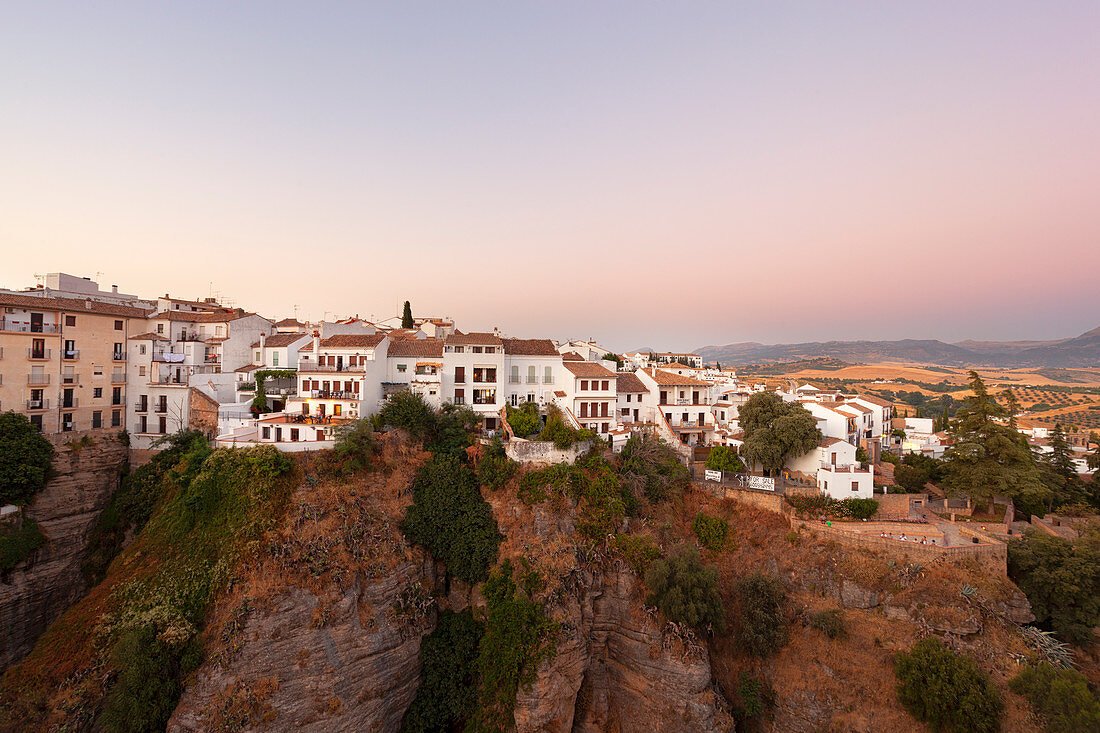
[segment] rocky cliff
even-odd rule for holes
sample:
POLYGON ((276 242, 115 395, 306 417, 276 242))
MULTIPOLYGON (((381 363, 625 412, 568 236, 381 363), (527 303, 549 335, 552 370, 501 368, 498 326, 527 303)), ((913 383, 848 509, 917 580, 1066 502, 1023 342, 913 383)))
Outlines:
POLYGON ((112 492, 117 488, 121 469, 128 459, 129 449, 112 430, 50 436, 55 448, 53 467, 56 473, 27 509, 26 516, 34 518, 48 539, 47 543, 13 571, 0 584, 0 671, 28 654, 38 637, 66 608, 83 595, 86 589, 80 566, 85 556, 89 534, 112 492))

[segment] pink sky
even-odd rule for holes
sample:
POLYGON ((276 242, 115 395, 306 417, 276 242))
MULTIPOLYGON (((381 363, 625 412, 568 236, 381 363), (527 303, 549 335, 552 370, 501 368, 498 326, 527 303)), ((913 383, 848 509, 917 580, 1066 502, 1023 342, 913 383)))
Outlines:
POLYGON ((841 338, 1057 338, 1100 326, 1100 85, 1096 3, 896 4, 889 8, 775 3, 762 8, 623 3, 407 4, 381 12, 335 3, 319 9, 268 3, 225 7, 83 9, 45 4, 0 10, 0 171, 0 287, 25 287, 36 273, 63 270, 144 294, 207 295, 212 289, 268 316, 389 315, 407 298, 418 314, 449 314, 468 330, 498 326, 517 335, 600 338, 613 348, 687 348, 734 341, 784 342, 841 338))

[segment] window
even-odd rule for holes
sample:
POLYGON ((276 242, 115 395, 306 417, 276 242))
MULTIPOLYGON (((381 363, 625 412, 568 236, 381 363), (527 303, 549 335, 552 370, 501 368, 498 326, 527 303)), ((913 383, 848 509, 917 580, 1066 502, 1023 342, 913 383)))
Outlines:
POLYGON ((464 353, 464 346, 455 346, 454 349, 454 353, 464 353))
POLYGON ((513 393, 510 397, 510 402, 513 407, 517 407, 519 402, 518 398, 518 394, 513 393))
POLYGON ((290 438, 292 442, 297 442, 299 439, 299 429, 295 428, 290 428, 290 438))
POLYGON ((601 388, 604 392, 605 391, 609 390, 609 380, 603 380, 601 383, 601 388))
POLYGON ((162 323, 158 323, 157 326, 157 334, 163 334, 164 330, 164 324, 162 323))
POLYGON ((120 331, 124 329, 124 322, 121 320, 114 320, 114 330, 120 331))
POLYGON ((483 353, 483 348, 479 346, 473 346, 471 349, 471 353, 483 353))
POLYGON ((113 410, 111 423, 112 427, 120 427, 122 424, 122 412, 119 410, 113 410))
POLYGON ((601 426, 601 432, 603 433, 607 433, 608 431, 609 424, 607 423, 602 423, 601 426))
POLYGON ((588 403, 583 401, 580 405, 580 417, 587 417, 588 413, 587 409, 588 407, 588 403))
POLYGON ((146 347, 147 346, 143 344, 139 346, 139 354, 144 356, 147 352, 146 347))
MULTIPOLYGON (((461 366, 455 366, 454 381, 457 383, 465 383, 465 368, 461 366)), ((456 395, 462 391, 460 390, 456 391, 456 395)), ((456 404, 462 404, 457 402, 456 402, 456 404)))
POLYGON ((549 384, 553 384, 553 376, 552 367, 546 366, 544 370, 544 383, 549 384))
POLYGON ((139 376, 143 376, 142 377, 146 376, 146 367, 144 366, 139 366, 139 376))
POLYGON ((147 433, 148 431, 147 416, 141 415, 139 418, 139 422, 138 433, 147 433))
POLYGON ((481 404, 490 405, 495 404, 496 389, 473 389, 473 404, 481 404))
POLYGON ((538 380, 537 375, 537 368, 533 364, 528 367, 527 384, 537 383, 538 380))
POLYGON ((65 327, 72 327, 76 326, 76 317, 73 315, 65 315, 65 327))
POLYGON ((269 440, 271 437, 271 428, 267 426, 262 428, 262 436, 264 440, 269 440))
POLYGON ((41 414, 32 414, 29 419, 32 425, 40 432, 42 431, 43 423, 41 414))
POLYGON ((167 434, 167 428, 166 417, 162 416, 158 418, 158 432, 161 434, 167 434))
POLYGON ((73 430, 73 413, 63 413, 62 418, 62 430, 67 432, 73 430))
POLYGON ((102 366, 93 366, 93 375, 96 376, 102 376, 103 374, 103 370, 102 366))
POLYGON ((512 365, 510 371, 509 382, 514 384, 520 382, 519 367, 516 365, 512 365))
POLYGON ((856 480, 851 483, 851 490, 854 491, 858 491, 859 489, 859 484, 856 480))
POLYGON ((279 354, 277 350, 272 353, 272 366, 279 367, 279 354))
POLYGON ((255 354, 254 358, 254 363, 258 363, 257 364, 261 362, 261 351, 257 351, 253 353, 255 354))
POLYGON ((94 387, 93 390, 93 398, 102 398, 103 394, 103 387, 94 387))
POLYGON ((588 381, 586 380, 581 380, 580 385, 580 391, 587 391, 588 389, 588 381))
POLYGON ((93 411, 92 416, 92 428, 98 428, 102 427, 102 411, 93 411))
POLYGON ((122 387, 114 387, 112 390, 112 405, 122 405, 122 387))
POLYGON ((405 373, 407 369, 407 364, 398 364, 397 367, 397 371, 400 373, 405 373))
POLYGON ((454 398, 454 405, 461 405, 465 404, 464 389, 455 389, 454 398))

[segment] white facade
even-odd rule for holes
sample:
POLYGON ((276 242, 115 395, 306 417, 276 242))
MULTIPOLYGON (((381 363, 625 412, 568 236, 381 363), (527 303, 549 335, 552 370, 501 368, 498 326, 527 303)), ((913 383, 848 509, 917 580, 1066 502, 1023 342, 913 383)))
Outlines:
POLYGON ((848 466, 823 466, 818 472, 817 476, 819 489, 825 494, 835 499, 841 499, 854 498, 867 499, 873 498, 873 467, 859 468, 854 465, 848 466))
POLYGON ((564 396, 558 398, 559 405, 568 410, 578 424, 596 432, 606 438, 611 431, 617 428, 616 408, 617 404, 617 375, 600 364, 589 362, 566 361, 563 365, 567 377, 561 385, 564 396))
POLYGON ((504 367, 503 343, 498 335, 490 333, 463 333, 455 332, 444 340, 444 366, 441 383, 444 400, 457 405, 466 404, 482 417, 486 429, 495 429, 505 398, 501 383, 504 367))

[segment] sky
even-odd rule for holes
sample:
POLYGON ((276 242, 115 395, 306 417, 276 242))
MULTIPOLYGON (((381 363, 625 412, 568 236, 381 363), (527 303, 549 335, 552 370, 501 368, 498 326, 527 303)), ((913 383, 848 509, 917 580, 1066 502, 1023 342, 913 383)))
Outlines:
POLYGON ((692 349, 707 344, 845 339, 1035 339, 1069 337, 1100 325, 1100 2, 982 2, 402 2, 4 3, 0 19, 0 287, 26 287, 44 272, 65 271, 144 295, 219 296, 271 317, 392 316, 408 298, 416 315, 450 315, 464 331, 500 328, 514 336, 597 339, 612 348, 692 349))

